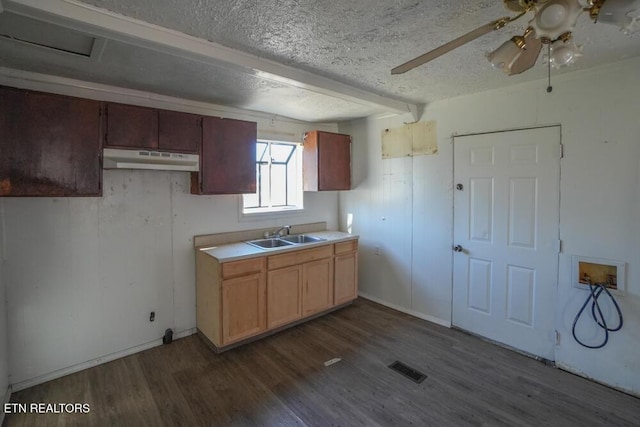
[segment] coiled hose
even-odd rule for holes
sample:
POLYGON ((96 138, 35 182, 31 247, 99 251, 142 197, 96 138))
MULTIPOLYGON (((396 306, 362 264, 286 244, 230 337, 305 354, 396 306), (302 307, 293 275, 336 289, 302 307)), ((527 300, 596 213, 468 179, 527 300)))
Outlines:
POLYGON ((592 349, 596 349, 604 347, 608 343, 609 337, 609 333, 617 331, 621 329, 623 325, 623 316, 618 304, 607 288, 603 285, 598 283, 594 284, 589 283, 590 293, 574 320, 572 330, 573 337, 578 343, 584 347, 592 349), (577 338, 575 330, 578 320, 583 313, 583 312, 591 300, 591 312, 594 320, 605 332, 605 336, 603 342, 598 345, 588 345, 577 338), (599 304, 598 299, 603 292, 607 294, 611 300, 617 312, 619 321, 618 327, 610 328, 607 324, 599 304))

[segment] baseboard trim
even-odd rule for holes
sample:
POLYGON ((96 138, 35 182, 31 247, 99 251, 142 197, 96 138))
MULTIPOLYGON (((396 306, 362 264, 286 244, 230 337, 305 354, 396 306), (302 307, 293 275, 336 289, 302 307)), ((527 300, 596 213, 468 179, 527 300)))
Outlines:
POLYGON ((432 316, 399 306, 380 299, 372 296, 363 292, 359 292, 359 297, 366 299, 379 304, 410 315, 430 322, 438 325, 450 328, 451 326, 451 322, 432 316))
MULTIPOLYGON (((162 345, 162 338, 100 357, 45 374, 29 379, 15 383, 11 385, 11 390, 16 392, 74 373, 109 362, 162 345)), ((174 334, 174 339, 180 339, 192 335, 196 333, 196 328, 191 328, 174 334)))
MULTIPOLYGON (((4 405, 10 402, 10 400, 12 393, 12 386, 8 385, 4 399, 2 403, 2 407, 4 408, 4 405)), ((3 409, 1 412, 0 410, 0 426, 2 426, 4 421, 5 415, 5 413, 3 409)))
POLYGON ((569 365, 565 364, 560 361, 556 361, 555 367, 576 376, 584 378, 609 388, 631 396, 638 398, 640 398, 640 392, 632 389, 629 389, 604 382, 594 378, 581 371, 577 370, 569 365))

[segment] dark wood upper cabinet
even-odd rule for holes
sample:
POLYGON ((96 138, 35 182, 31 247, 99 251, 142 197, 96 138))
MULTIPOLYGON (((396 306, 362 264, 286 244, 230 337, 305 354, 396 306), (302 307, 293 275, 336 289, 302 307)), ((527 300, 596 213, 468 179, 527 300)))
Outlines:
POLYGON ((160 151, 173 151, 183 153, 190 153, 197 154, 202 140, 202 117, 198 115, 164 110, 160 110, 158 121, 159 128, 158 141, 158 147, 160 151))
POLYGON ((303 150, 303 171, 304 191, 310 191, 351 190, 351 137, 347 135, 320 131, 310 131, 305 136, 303 150))
POLYGON ((0 86, 0 196, 100 196, 102 173, 100 157, 104 138, 104 146, 114 148, 155 150, 200 154, 200 172, 192 174, 192 194, 231 194, 254 193, 256 189, 256 153, 257 125, 253 122, 213 117, 113 103, 109 103, 0 86))
POLYGON ((105 146, 115 148, 124 148, 158 150, 158 110, 144 107, 112 103, 108 103, 106 115, 107 120, 105 146))
POLYGON ((199 115, 123 104, 107 103, 107 120, 105 146, 111 148, 157 150, 161 151, 197 154, 202 139, 201 116, 199 115))
POLYGON ((101 196, 101 173, 100 156, 102 129, 101 131, 101 102, 51 94, 4 87, 0 87, 0 196, 101 196))
POLYGON ((238 120, 213 117, 203 117, 202 130, 203 134, 200 156, 200 173, 192 173, 192 180, 191 193, 196 194, 237 194, 254 193, 256 189, 256 153, 257 127, 256 123, 238 120))

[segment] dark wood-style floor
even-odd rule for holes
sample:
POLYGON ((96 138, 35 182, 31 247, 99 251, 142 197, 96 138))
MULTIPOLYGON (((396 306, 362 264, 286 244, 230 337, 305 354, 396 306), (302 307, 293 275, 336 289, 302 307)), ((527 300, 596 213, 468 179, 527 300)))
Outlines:
POLYGON ((261 426, 299 425, 320 426, 485 425, 628 426, 640 424, 640 400, 562 371, 455 330, 437 326, 364 300, 358 300, 352 306, 257 342, 217 355, 210 350, 196 335, 46 383, 14 394, 12 402, 90 403, 91 412, 83 415, 6 415, 5 426, 73 425, 154 426, 168 425, 261 426), (386 367, 397 359, 425 373, 429 377, 418 385, 386 367), (343 360, 326 368, 323 362, 338 356, 343 360))

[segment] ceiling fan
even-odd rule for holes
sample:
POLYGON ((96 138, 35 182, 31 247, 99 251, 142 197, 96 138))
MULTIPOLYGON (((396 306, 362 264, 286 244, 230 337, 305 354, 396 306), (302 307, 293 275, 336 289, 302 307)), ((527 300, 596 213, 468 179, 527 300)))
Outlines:
POLYGON ((557 68, 569 65, 582 55, 580 46, 576 45, 572 33, 579 16, 586 11, 594 22, 601 22, 620 26, 625 34, 640 30, 640 0, 589 0, 584 3, 579 0, 503 0, 504 7, 517 15, 500 18, 463 35, 433 50, 392 69, 390 74, 402 74, 439 57, 490 32, 502 29, 508 24, 532 12, 532 17, 524 34, 513 37, 487 56, 493 67, 511 75, 519 74, 533 67, 539 57, 543 44, 548 45, 548 59, 550 66, 557 68))

